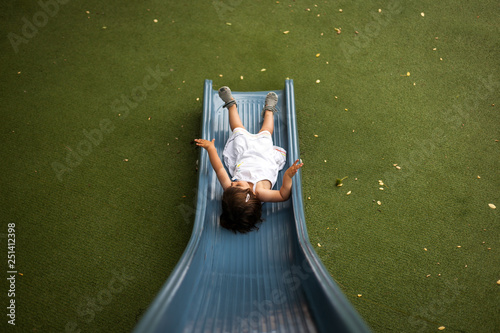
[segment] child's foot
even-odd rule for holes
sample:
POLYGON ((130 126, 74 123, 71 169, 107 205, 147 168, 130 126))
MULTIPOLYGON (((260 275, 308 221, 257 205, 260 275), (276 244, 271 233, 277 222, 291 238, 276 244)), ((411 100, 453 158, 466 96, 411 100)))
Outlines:
POLYGON ((219 97, 226 103, 223 106, 223 107, 228 108, 231 106, 236 104, 236 102, 232 96, 230 88, 226 86, 224 86, 220 88, 218 92, 219 93, 219 97))
POLYGON ((266 97, 265 101, 265 105, 263 109, 262 116, 264 116, 265 112, 267 111, 271 111, 274 113, 273 114, 278 111, 276 108, 278 98, 277 94, 273 92, 269 92, 266 97))

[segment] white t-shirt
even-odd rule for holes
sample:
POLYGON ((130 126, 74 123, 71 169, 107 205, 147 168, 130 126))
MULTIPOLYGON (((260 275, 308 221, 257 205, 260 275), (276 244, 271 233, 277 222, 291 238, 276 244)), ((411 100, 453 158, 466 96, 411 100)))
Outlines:
POLYGON ((286 151, 282 148, 273 145, 272 137, 269 131, 264 131, 257 134, 252 134, 243 128, 235 128, 232 134, 226 143, 223 153, 224 161, 230 173, 233 180, 237 180, 250 182, 254 184, 254 192, 257 182, 264 180, 269 180, 272 184, 271 188, 273 188, 277 180, 278 173, 284 166, 286 162, 286 151))

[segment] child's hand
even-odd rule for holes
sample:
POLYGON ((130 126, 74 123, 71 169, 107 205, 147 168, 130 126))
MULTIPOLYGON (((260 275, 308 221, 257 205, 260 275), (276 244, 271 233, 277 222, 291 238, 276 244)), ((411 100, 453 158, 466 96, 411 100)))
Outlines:
POLYGON ((214 143, 215 141, 215 139, 214 139, 211 141, 210 141, 203 139, 195 139, 196 145, 201 147, 207 150, 211 147, 215 147, 214 143))
POLYGON ((297 172, 303 165, 303 163, 298 164, 299 160, 298 158, 291 167, 289 167, 285 173, 285 175, 287 175, 291 178, 293 178, 297 172))

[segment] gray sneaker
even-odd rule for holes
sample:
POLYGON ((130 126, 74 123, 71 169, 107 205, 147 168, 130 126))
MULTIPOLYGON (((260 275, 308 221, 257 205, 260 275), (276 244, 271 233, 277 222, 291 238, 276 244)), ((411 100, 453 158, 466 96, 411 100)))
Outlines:
POLYGON ((219 96, 225 103, 223 106, 224 108, 228 108, 229 107, 236 104, 236 102, 232 96, 230 88, 226 86, 223 86, 218 90, 219 96))
POLYGON ((279 110, 276 109, 277 101, 278 103, 278 98, 277 94, 273 92, 269 92, 266 97, 265 101, 265 105, 262 112, 262 117, 264 117, 265 111, 271 111, 274 113, 273 114, 279 110))

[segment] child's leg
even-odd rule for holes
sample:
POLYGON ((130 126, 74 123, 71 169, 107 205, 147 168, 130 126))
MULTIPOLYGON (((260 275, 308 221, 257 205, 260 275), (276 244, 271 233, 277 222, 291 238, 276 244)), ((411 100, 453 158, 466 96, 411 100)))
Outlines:
POLYGON ((234 129, 238 127, 245 128, 243 125, 239 116, 236 104, 234 104, 228 107, 229 115, 229 119, 231 130, 234 131, 234 129))
POLYGON ((271 92, 267 94, 265 101, 265 106, 263 110, 263 116, 264 120, 261 129, 259 133, 263 131, 268 131, 272 134, 273 134, 274 126, 274 112, 276 112, 277 111, 275 106, 276 106, 278 100, 278 96, 273 92, 271 92))
POLYGON ((274 115, 273 111, 267 110, 266 110, 264 114, 264 120, 261 128, 259 132, 259 133, 263 131, 269 131, 271 135, 273 134, 274 124, 274 115))
POLYGON ((232 96, 230 88, 226 86, 219 88, 219 96, 225 103, 224 107, 228 108, 230 125, 232 131, 238 127, 244 128, 238 113, 236 102, 232 96))

